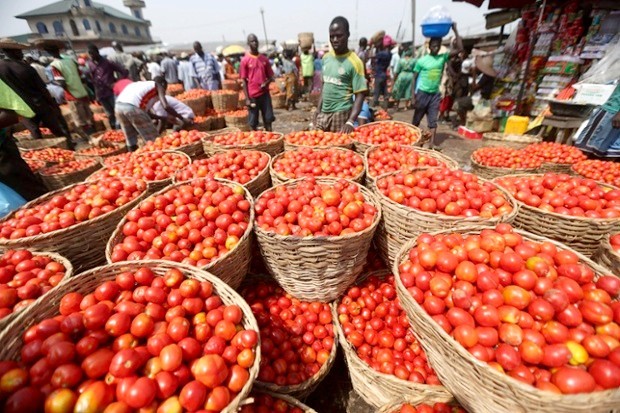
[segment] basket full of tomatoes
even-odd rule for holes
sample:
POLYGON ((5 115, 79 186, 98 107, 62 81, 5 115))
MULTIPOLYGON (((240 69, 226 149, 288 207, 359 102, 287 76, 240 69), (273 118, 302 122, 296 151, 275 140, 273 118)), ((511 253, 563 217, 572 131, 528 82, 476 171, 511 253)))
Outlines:
POLYGON ((495 227, 475 228, 424 234, 407 242, 399 252, 395 266, 397 294, 414 331, 443 384, 466 407, 472 411, 505 413, 519 411, 554 412, 604 412, 616 410, 620 404, 620 386, 619 307, 620 279, 583 255, 547 238, 514 229, 503 222, 495 227))
POLYGON ((603 239, 596 255, 596 259, 601 265, 605 266, 620 275, 620 233, 614 233, 609 235, 604 239, 603 239))
POLYGON ((612 185, 620 187, 620 162, 596 160, 591 159, 578 162, 571 166, 572 172, 584 177, 592 179, 612 185))
POLYGON ((364 274, 346 292, 342 298, 332 303, 332 316, 345 357, 354 391, 369 404, 375 407, 380 407, 392 400, 408 395, 417 403, 433 401, 451 401, 452 396, 440 383, 435 373, 428 364, 424 351, 415 337, 404 312, 397 299, 393 276, 387 269, 364 274))
POLYGON ((520 207, 514 222, 516 226, 538 235, 545 236, 564 243, 585 255, 592 256, 608 234, 620 231, 620 189, 590 179, 572 176, 566 174, 546 173, 547 174, 515 175, 497 178, 494 181, 508 190, 515 198, 520 207))
POLYGON ((562 144, 554 142, 540 142, 531 144, 522 149, 525 155, 530 157, 534 156, 543 159, 543 172, 550 172, 571 174, 572 170, 572 165, 579 162, 587 159, 586 155, 576 147, 569 145, 562 144))
POLYGON ((340 296, 362 271, 374 232, 381 218, 381 209, 373 194, 366 188, 351 181, 328 178, 306 178, 291 181, 263 192, 255 201, 256 222, 255 232, 263 259, 268 270, 288 293, 301 300, 329 302, 340 296))
POLYGON ((419 143, 422 137, 421 129, 411 124, 403 122, 391 120, 368 123, 357 127, 351 136, 354 143, 355 151, 362 155, 372 146, 379 145, 390 142, 396 142, 405 145, 414 145, 419 143))
POLYGON ((256 150, 268 153, 272 157, 283 151, 283 134, 275 132, 256 131, 242 132, 236 127, 237 131, 222 134, 219 130, 209 134, 203 141, 204 153, 208 155, 212 155, 218 152, 232 149, 251 150, 256 150))
POLYGON ((505 147, 483 147, 473 152, 470 158, 471 165, 473 173, 485 179, 493 179, 500 176, 529 173, 537 173, 543 165, 543 158, 536 156, 532 154, 528 155, 521 150, 505 147))
POLYGON ((353 143, 350 137, 350 135, 337 132, 329 132, 318 130, 314 130, 310 131, 298 131, 287 134, 284 138, 284 150, 287 151, 293 150, 308 146, 317 149, 324 149, 334 147, 339 147, 347 149, 353 149, 353 143))
POLYGON ((60 189, 72 184, 84 181, 94 172, 101 168, 101 164, 95 159, 78 159, 63 163, 56 164, 39 170, 39 174, 46 187, 50 190, 55 190, 60 189))
POLYGON ((451 403, 439 402, 434 403, 428 402, 420 404, 410 400, 410 395, 400 395, 397 400, 386 404, 377 409, 374 413, 467 413, 467 411, 459 405, 451 403))
POLYGON ((79 150, 75 152, 75 159, 97 159, 100 163, 103 159, 122 154, 127 152, 127 147, 123 145, 112 145, 104 147, 91 147, 79 150))
POLYGON ((148 142, 137 151, 137 153, 149 152, 165 150, 172 150, 182 152, 193 158, 197 157, 203 154, 202 139, 206 137, 207 133, 196 130, 182 130, 171 132, 159 137, 152 141, 148 142))
POLYGON ((249 397, 252 401, 244 404, 239 411, 239 413, 267 413, 271 412, 286 413, 317 413, 315 410, 302 403, 298 400, 288 395, 275 393, 265 390, 257 391, 253 390, 249 397))
POLYGON ((162 261, 140 263, 121 263, 95 268, 69 280, 25 311, 0 335, 3 388, 2 411, 8 412, 54 411, 61 405, 63 411, 137 411, 144 408, 165 412, 206 410, 210 412, 236 413, 249 393, 259 370, 260 350, 257 322, 246 302, 232 289, 211 274, 193 267, 162 261))

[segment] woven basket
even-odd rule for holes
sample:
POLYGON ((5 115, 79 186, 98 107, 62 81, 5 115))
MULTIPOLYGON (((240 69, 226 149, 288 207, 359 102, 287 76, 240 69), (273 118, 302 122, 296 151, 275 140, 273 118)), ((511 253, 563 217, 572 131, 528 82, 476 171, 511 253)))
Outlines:
POLYGON ((284 151, 290 151, 295 150, 306 147, 310 147, 314 149, 327 149, 335 147, 339 148, 348 149, 354 149, 353 141, 344 144, 338 145, 318 145, 314 146, 310 145, 301 145, 292 143, 288 141, 289 134, 284 139, 284 151))
POLYGON ((285 109, 286 107, 286 95, 284 94, 278 94, 274 95, 271 95, 274 110, 275 109, 285 109))
MULTIPOLYGON (((417 147, 410 147, 420 154, 425 155, 438 161, 442 163, 449 169, 455 170, 460 168, 458 162, 447 156, 438 151, 417 147)), ((379 148, 378 146, 373 146, 368 149, 364 155, 364 161, 366 174, 365 177, 365 185, 370 188, 375 181, 376 177, 370 174, 368 165, 369 159, 370 154, 375 150, 379 148)))
MULTIPOLYGON (((568 216, 552 212, 548 212, 529 206, 522 202, 515 200, 519 207, 518 213, 514 219, 514 226, 538 235, 550 238, 561 242, 585 255, 590 256, 594 255, 608 234, 620 232, 620 222, 617 218, 599 219, 584 217, 568 216)), ((598 182, 601 186, 615 189, 613 186, 598 182)), ((532 174, 514 175, 515 177, 528 176, 539 176, 532 174)))
POLYGON ((88 177, 102 167, 100 163, 96 160, 94 160, 94 164, 83 169, 63 174, 46 174, 44 170, 40 170, 39 174, 46 187, 50 190, 55 190, 60 189, 72 184, 85 181, 88 177))
MULTIPOLYGON (((235 289, 240 285, 248 271, 251 258, 251 245, 252 231, 254 219, 254 210, 253 199, 248 190, 244 188, 245 197, 251 204, 248 228, 233 249, 223 256, 211 262, 200 269, 210 272, 235 289)), ((122 232, 122 228, 127 221, 125 216, 120 221, 111 235, 105 248, 105 256, 108 263, 112 264, 112 257, 113 247, 120 242, 124 237, 122 232)), ((181 186, 190 181, 185 181, 172 184, 153 194, 148 198, 154 198, 165 193, 171 189, 181 186)), ((236 187, 241 185, 231 181, 220 179, 215 179, 219 182, 225 185, 236 187)), ((196 178, 204 180, 205 178, 196 178)))
MULTIPOLYGON (((379 372, 373 369, 358 356, 353 346, 349 343, 344 334, 338 318, 337 308, 339 301, 331 303, 332 317, 338 336, 340 345, 343 350, 353 388, 367 403, 375 407, 379 407, 394 399, 409 395, 414 403, 427 403, 431 400, 435 402, 448 402, 454 398, 443 386, 436 386, 416 383, 400 379, 393 375, 379 372)), ((387 269, 368 273, 358 278, 356 284, 360 283, 368 277, 373 275, 382 279, 391 272, 387 269)))
POLYGON ((470 159, 472 170, 472 172, 480 177, 491 180, 500 176, 513 175, 534 173, 538 173, 544 169, 540 168, 525 168, 517 169, 513 168, 493 167, 483 165, 474 160, 473 156, 471 156, 470 159))
POLYGON ((288 395, 276 393, 267 390, 263 390, 257 391, 258 390, 253 390, 249 398, 242 402, 242 406, 251 406, 255 402, 253 394, 257 393, 261 393, 266 394, 274 398, 282 400, 286 402, 290 406, 300 409, 304 413, 317 413, 315 410, 302 403, 295 398, 288 395))
POLYGON ((207 96, 203 96, 190 99, 184 99, 180 101, 191 108, 195 115, 199 116, 205 114, 207 107, 207 96))
MULTIPOLYGON (((255 150, 265 152, 274 157, 283 151, 283 143, 284 139, 282 133, 272 132, 280 136, 277 138, 265 143, 252 144, 226 145, 221 145, 213 143, 213 137, 219 135, 227 133, 232 133, 232 131, 223 132, 215 131, 219 133, 210 133, 208 137, 202 140, 203 144, 204 153, 210 156, 216 153, 232 149, 245 150, 255 150)), ((239 131, 239 128, 235 128, 235 131, 239 131)))
POLYGON ((80 154, 76 151, 75 158, 78 159, 97 159, 100 163, 103 159, 117 155, 127 152, 127 147, 125 146, 118 146, 118 148, 113 151, 110 152, 102 155, 96 155, 80 154))
POLYGON ((600 264, 608 268, 613 271, 616 275, 620 276, 620 254, 613 249, 611 245, 609 235, 605 239, 601 240, 600 246, 595 256, 595 260, 600 264))
MULTIPOLYGON (((280 185, 284 183, 297 178, 288 178, 279 173, 274 170, 273 166, 276 161, 280 158, 285 155, 285 151, 273 157, 269 165, 269 173, 271 177, 271 181, 273 185, 280 185)), ((363 180, 365 172, 363 169, 359 174, 354 177, 346 178, 353 181, 357 183, 363 184, 363 180)), ((334 147, 335 148, 328 148, 330 149, 342 151, 351 151, 347 149, 334 147)))
POLYGON ((224 114, 225 125, 231 127, 244 128, 249 125, 248 124, 249 120, 249 115, 243 116, 232 116, 224 114))
MULTIPOLYGON (((399 121, 391 120, 381 121, 371 122, 357 127, 356 130, 360 130, 377 125, 382 124, 395 124, 403 126, 418 134, 419 138, 416 142, 409 144, 415 147, 422 139, 422 131, 417 127, 409 123, 399 121)), ((377 145, 368 144, 354 140, 354 145, 355 151, 363 155, 371 146, 375 146, 377 145)))
MULTIPOLYGON (((397 293, 402 306, 406 313, 414 333, 424 349, 430 362, 444 386, 455 395, 462 406, 469 411, 484 413, 512 413, 517 412, 572 413, 618 412, 620 408, 620 389, 601 391, 586 394, 564 395, 543 391, 515 379, 494 369, 484 362, 478 360, 460 345, 436 323, 412 297, 400 280, 398 269, 399 264, 408 257, 409 250, 416 245, 416 239, 407 242, 398 253, 394 268, 397 293)), ((566 245, 522 231, 516 231, 528 240, 551 242, 561 249, 569 249, 566 245)), ((595 271, 597 279, 601 273, 607 274, 606 270, 581 254, 577 253, 580 260, 595 271)), ((461 233, 479 233, 483 227, 462 229, 461 233)))
POLYGON ((33 150, 38 150, 48 148, 55 147, 63 149, 68 149, 67 144, 67 139, 64 137, 53 138, 35 139, 26 139, 18 140, 17 143, 18 148, 21 152, 33 150))
MULTIPOLYGON (((146 195, 146 189, 145 192, 126 204, 114 210, 90 220, 62 229, 48 233, 11 240, 5 239, 0 239, 0 251, 5 251, 9 249, 30 249, 40 251, 56 252, 70 260, 76 271, 89 269, 101 264, 105 263, 104 249, 107 241, 121 218, 146 195)), ((29 208, 47 201, 55 196, 68 190, 77 184, 56 191, 50 192, 26 204, 21 208, 29 208)), ((15 211, 0 220, 1 223, 13 217, 15 211)))
MULTIPOLYGON (((13 134, 14 139, 18 142, 23 141, 35 140, 32 136, 30 132, 26 133, 17 133, 13 134)), ((56 136, 51 133, 43 133, 42 131, 41 136, 42 139, 46 139, 55 138, 55 137, 56 136)), ((22 124, 17 124, 20 125, 22 124)), ((26 131, 25 129, 24 132, 26 131)))
POLYGON ((574 175, 575 174, 572 168, 573 164, 568 164, 548 163, 548 162, 543 164, 541 171, 545 173, 552 173, 565 174, 574 175))
MULTIPOLYGON (((377 213, 373 225, 361 232, 340 236, 306 237, 284 236, 263 230, 260 226, 255 226, 255 232, 263 259, 267 268, 285 291, 301 300, 312 301, 331 302, 342 294, 355 280, 362 270, 366 262, 366 257, 375 231, 381 218, 381 208, 373 193, 357 183, 367 202, 376 207, 377 213)), ((336 179, 318 178, 316 183, 334 183, 336 179)), ((287 181, 284 186, 293 186, 302 180, 287 181)))
POLYGON ((191 126, 190 128, 193 129, 200 131, 206 132, 211 130, 214 123, 214 120, 212 116, 207 116, 204 121, 200 122, 194 122, 191 126))
MULTIPOLYGON (((453 229, 478 225, 491 225, 503 222, 512 222, 515 218, 519 209, 518 204, 512 196, 503 188, 497 186, 497 188, 513 207, 511 213, 497 217, 490 218, 474 217, 450 216, 443 214, 434 214, 415 209, 396 203, 378 191, 375 180, 372 186, 373 191, 380 202, 382 207, 384 218, 377 231, 376 244, 383 260, 391 265, 403 244, 409 240, 417 238, 422 233, 453 229)), ((393 172, 378 176, 377 180, 398 173, 393 172)), ((482 182, 487 181, 479 177, 482 182)))
MULTIPOLYGON (((54 261, 59 263, 63 265, 65 269, 65 274, 61 283, 61 284, 74 275, 73 267, 70 261, 64 257, 58 254, 49 252, 40 252, 32 251, 33 256, 43 256, 51 258, 54 261)), ((22 309, 11 313, 0 319, 0 332, 2 332, 19 316, 31 306, 22 309)), ((60 284, 50 290, 45 294, 40 297, 47 299, 50 293, 53 293, 60 285, 60 284)), ((34 306, 34 303, 30 304, 34 306)))
POLYGON ((231 91, 227 93, 215 93, 211 95, 213 107, 216 111, 221 112, 226 112, 236 110, 238 105, 239 97, 239 93, 231 91))
POLYGON ((537 143, 542 141, 542 136, 523 134, 525 135, 507 134, 496 132, 488 132, 483 134, 483 138, 489 140, 495 140, 507 142, 530 143, 537 143))
MULTIPOLYGON (((389 402, 381 406, 374 411, 374 413, 399 413, 401 408, 403 404, 409 404, 415 407, 419 407, 416 405, 426 404, 432 407, 435 403, 446 402, 443 400, 435 400, 431 399, 427 401, 421 402, 417 402, 414 395, 413 397, 405 393, 400 395, 389 402)), ((450 403, 451 407, 454 404, 450 403)))
POLYGON ((241 86, 239 84, 236 80, 232 80, 226 79, 222 81, 222 89, 225 90, 237 91, 241 90, 241 86))
MULTIPOLYGON (((186 277, 203 281, 208 281, 213 285, 214 293, 220 297, 224 305, 237 305, 241 308, 243 315, 241 323, 245 329, 258 331, 258 325, 252 311, 245 301, 232 289, 211 274, 203 270, 177 263, 172 263, 164 261, 150 261, 137 263, 125 262, 99 267, 83 273, 61 284, 51 293, 45 296, 45 301, 41 297, 29 308, 25 311, 6 329, 0 335, 0 357, 4 360, 19 360, 22 344, 22 334, 28 328, 44 319, 53 317, 58 314, 60 301, 65 294, 72 292, 78 292, 84 295, 93 292, 98 285, 105 281, 113 281, 120 272, 131 271, 143 267, 149 267, 156 275, 163 276, 169 269, 179 269, 186 277)), ((243 388, 221 413, 236 413, 241 404, 247 397, 258 374, 260 362, 260 343, 255 350, 255 360, 249 371, 250 375, 248 381, 243 388)))

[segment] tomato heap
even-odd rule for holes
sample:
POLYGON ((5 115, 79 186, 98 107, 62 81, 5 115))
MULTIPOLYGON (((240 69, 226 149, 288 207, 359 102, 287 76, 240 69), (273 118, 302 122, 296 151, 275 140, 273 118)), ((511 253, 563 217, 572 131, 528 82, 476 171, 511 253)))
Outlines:
POLYGON ((316 130, 317 131, 304 131, 292 132, 285 136, 285 142, 293 145, 308 146, 341 146, 350 144, 351 142, 350 136, 346 134, 316 130))
POLYGON ((140 180, 132 180, 113 178, 109 178, 93 182, 78 184, 65 191, 54 196, 43 202, 28 208, 22 208, 16 211, 12 217, 0 224, 0 238, 15 239, 47 233, 66 228, 95 218, 114 210, 141 195, 146 189, 145 183, 140 180))
POLYGON ((225 112, 224 115, 226 116, 233 117, 244 118, 248 116, 248 110, 246 109, 238 109, 240 110, 236 110, 225 112))
POLYGON ((201 89, 190 89, 176 96, 176 99, 181 100, 189 100, 196 99, 201 97, 210 96, 211 92, 207 90, 201 89))
POLYGON ((579 174, 585 177, 610 184, 616 186, 620 186, 620 163, 611 161, 593 160, 584 160, 573 165, 572 169, 579 174))
POLYGON ((384 109, 380 109, 376 111, 374 115, 375 120, 379 121, 384 120, 392 120, 392 116, 384 109))
POLYGON ((66 269, 62 264, 44 255, 33 255, 29 250, 7 250, 0 258, 0 319, 5 317, 11 313, 19 311, 32 303, 39 297, 60 283, 65 275, 66 269))
POLYGON ((102 135, 102 140, 103 142, 114 143, 125 143, 125 136, 122 130, 106 130, 102 135))
POLYGON ((393 413, 467 413, 466 410, 459 406, 456 406, 445 403, 436 403, 433 405, 425 404, 421 404, 414 407, 413 405, 409 404, 404 404, 399 408, 401 409, 393 413))
POLYGON ((222 411, 249 381, 249 369, 254 361, 258 335, 255 331, 245 330, 241 324, 243 313, 237 305, 224 305, 210 282, 188 279, 177 269, 169 269, 163 277, 155 275, 151 269, 145 268, 119 273, 114 280, 101 282, 92 294, 83 295, 73 291, 62 297, 59 307, 60 315, 42 321, 25 331, 20 364, 13 361, 0 361, 0 388, 6 397, 4 412, 24 412, 47 411, 101 411, 111 405, 119 411, 146 408, 163 412, 205 409, 209 411, 222 411))
POLYGON ((613 250, 618 253, 620 253, 620 233, 616 234, 612 234, 609 239, 613 250))
POLYGON ((213 139, 213 143, 220 145, 251 145, 270 142, 279 139, 281 135, 273 132, 255 131, 250 132, 239 132, 217 135, 213 139))
POLYGON ((482 181, 475 175, 458 170, 451 170, 444 168, 432 168, 406 173, 401 172, 379 179, 377 183, 377 187, 381 193, 395 202, 424 212, 467 217, 478 216, 489 218, 506 214, 512 212, 512 206, 503 194, 490 182, 482 181))
POLYGON ((158 151, 156 152, 148 152, 129 156, 126 161, 115 163, 94 174, 92 179, 96 179, 109 176, 113 177, 117 176, 139 178, 148 181, 157 181, 170 178, 177 171, 187 166, 190 162, 184 154, 158 151))
POLYGON ((405 313, 396 295, 394 284, 394 276, 390 274, 383 281, 375 276, 370 276, 360 284, 349 288, 337 308, 338 318, 347 341, 353 346, 359 358, 375 370, 388 375, 393 375, 402 380, 433 385, 440 385, 439 380, 432 368, 428 365, 425 353, 414 336, 405 313))
POLYGON ((389 142, 394 142, 406 145, 412 145, 420 139, 420 133, 407 126, 392 122, 387 121, 357 128, 355 132, 353 132, 352 137, 353 140, 370 145, 378 145, 389 142))
POLYGON ((395 142, 389 142, 372 149, 368 154, 368 175, 375 177, 389 172, 402 171, 409 171, 416 168, 429 167, 445 167, 445 163, 418 151, 413 147, 401 145, 395 142))
POLYGON ((304 410, 290 405, 284 400, 264 393, 253 393, 249 396, 255 399, 253 403, 241 407, 239 413, 304 413, 304 410))
POLYGON ((256 177, 267 168, 269 160, 269 156, 265 153, 259 151, 243 150, 231 150, 214 155, 206 159, 195 160, 187 167, 176 173, 176 180, 181 181, 207 177, 228 179, 242 184, 246 184, 256 177))
POLYGON ((43 169, 39 172, 43 175, 59 175, 66 174, 83 170, 91 167, 97 164, 97 161, 93 159, 81 159, 77 160, 74 160, 63 163, 57 164, 43 169))
POLYGON ((592 180, 587 178, 575 177, 565 174, 547 173, 543 175, 516 177, 507 176, 497 179, 498 183, 507 189, 517 200, 546 212, 551 212, 571 216, 598 218, 620 218, 620 189, 611 189, 602 187, 592 180))
POLYGON ((539 143, 531 144, 522 149, 526 156, 536 156, 542 158, 544 162, 558 164, 572 164, 586 159, 587 157, 582 151, 575 147, 554 142, 541 142, 539 143))
POLYGON ((125 163, 129 161, 132 158, 133 154, 132 152, 127 152, 111 156, 103 159, 103 161, 102 161, 105 166, 109 166, 113 165, 117 163, 125 163))
POLYGON ((273 161, 272 168, 278 175, 288 179, 292 179, 304 177, 332 177, 350 179, 358 177, 364 170, 364 165, 363 158, 358 154, 353 151, 346 149, 315 149, 308 147, 304 147, 291 151, 286 151, 273 161))
POLYGON ((52 162, 56 163, 67 162, 74 159, 74 152, 72 151, 60 148, 53 147, 51 148, 47 148, 36 150, 29 151, 22 153, 22 158, 29 160, 38 160, 48 162, 52 162))
POLYGON ((515 169, 538 168, 542 166, 544 159, 534 154, 527 154, 522 150, 518 150, 506 147, 482 147, 473 152, 472 157, 476 163, 486 166, 515 169))
POLYGON ((307 236, 336 236, 360 232, 372 226, 377 214, 376 208, 367 201, 357 185, 349 181, 341 180, 331 183, 317 183, 314 178, 309 178, 292 186, 278 186, 262 194, 256 201, 255 209, 257 224, 265 231, 275 232, 280 235, 307 236))
POLYGON ((516 379, 541 389, 565 394, 589 392, 620 387, 620 302, 613 301, 620 291, 620 278, 606 274, 596 279, 593 271, 579 260, 574 251, 558 249, 552 242, 527 241, 507 224, 499 224, 495 230, 487 229, 475 235, 446 234, 434 236, 424 233, 399 267, 400 279, 411 295, 438 324, 476 358, 516 379))
POLYGON ((167 87, 166 91, 174 93, 175 92, 183 92, 184 90, 183 85, 181 84, 168 84, 167 87))
POLYGON ((213 180, 199 179, 171 189, 162 194, 151 197, 143 201, 126 215, 126 220, 122 227, 123 238, 113 248, 112 261, 151 259, 165 259, 200 266, 204 266, 226 254, 235 247, 248 228, 251 204, 244 196, 243 187, 231 187, 213 180))
POLYGON ((174 149, 194 143, 199 141, 208 134, 195 130, 181 130, 183 131, 173 132, 167 135, 157 138, 153 141, 148 142, 136 152, 140 152, 138 153, 174 149))
MULTIPOLYGON (((27 138, 32 136, 30 131, 28 130, 24 130, 19 132, 15 132, 14 135, 17 138, 27 138)), ((53 135, 50 129, 45 127, 40 127, 39 130, 40 132, 43 136, 48 135, 53 135)))
POLYGON ((24 159, 24 160, 28 166, 31 170, 31 171, 35 172, 45 167, 46 165, 46 161, 28 159, 24 159))
POLYGON ((104 156, 118 150, 118 148, 116 147, 92 147, 83 149, 77 151, 76 154, 80 155, 93 156, 104 156))
POLYGON ((313 377, 327 361, 335 345, 333 324, 329 304, 317 302, 307 302, 301 301, 284 292, 276 283, 260 281, 243 289, 241 294, 250 306, 259 326, 261 341, 261 364, 258 379, 263 382, 274 383, 279 386, 298 385, 313 377))

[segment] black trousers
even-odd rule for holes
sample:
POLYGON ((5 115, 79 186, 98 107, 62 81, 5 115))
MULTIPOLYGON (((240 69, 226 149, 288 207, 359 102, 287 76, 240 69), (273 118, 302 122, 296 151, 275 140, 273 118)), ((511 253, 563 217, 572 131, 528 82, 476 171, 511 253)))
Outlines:
POLYGON ((73 143, 67 123, 58 107, 50 106, 46 108, 38 108, 35 112, 35 117, 31 118, 23 118, 22 123, 31 133, 32 137, 39 140, 42 136, 38 126, 42 124, 45 127, 49 128, 52 133, 57 137, 66 137, 70 147, 73 143))
POLYGON ((8 136, 0 142, 0 181, 15 191, 28 201, 32 200, 39 197, 48 192, 42 181, 30 169, 21 156, 12 136, 8 136))

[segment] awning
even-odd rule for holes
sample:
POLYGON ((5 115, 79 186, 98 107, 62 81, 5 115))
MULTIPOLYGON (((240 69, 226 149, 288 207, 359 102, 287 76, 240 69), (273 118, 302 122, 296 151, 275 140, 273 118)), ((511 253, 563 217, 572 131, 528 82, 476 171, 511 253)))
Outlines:
POLYGON ((486 20, 486 29, 488 30, 508 24, 520 18, 521 16, 521 11, 518 9, 508 9, 490 13, 485 16, 486 20))
MULTIPOLYGON (((489 0, 489 9, 506 8, 521 8, 529 4, 535 3, 537 0, 489 0)), ((466 2, 479 7, 483 4, 485 0, 452 0, 455 2, 466 2)))

